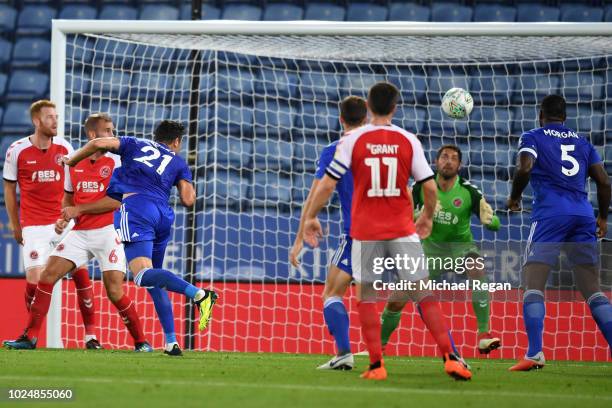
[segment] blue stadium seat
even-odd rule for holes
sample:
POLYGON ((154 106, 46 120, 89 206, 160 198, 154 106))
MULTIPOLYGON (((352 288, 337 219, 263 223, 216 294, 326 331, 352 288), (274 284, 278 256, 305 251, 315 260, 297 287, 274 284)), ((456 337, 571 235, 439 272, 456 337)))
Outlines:
POLYGON ((479 72, 479 75, 474 75, 471 80, 470 88, 468 88, 476 103, 496 105, 508 105, 511 101, 512 92, 515 86, 516 77, 502 72, 479 72))
POLYGON ((262 9, 258 6, 250 4, 230 4, 225 5, 222 14, 222 19, 231 20, 247 20, 256 21, 261 20, 262 14, 262 9))
POLYGON ((0 67, 1 67, 7 64, 11 61, 11 52, 13 48, 13 43, 6 40, 2 38, 0 38, 0 67))
POLYGON ((64 6, 61 10, 59 14, 59 19, 95 19, 97 15, 97 8, 82 4, 70 4, 64 6))
POLYGON ((31 102, 14 102, 6 104, 6 106, 2 126, 0 132, 4 134, 24 134, 34 128, 33 127, 30 118, 29 110, 31 102))
POLYGON ((179 16, 179 10, 175 7, 169 5, 159 4, 146 4, 141 6, 139 18, 141 20, 178 20, 179 16))
POLYGON ((378 4, 368 3, 349 3, 347 8, 346 19, 348 21, 386 21, 388 13, 388 8, 384 6, 378 4))
POLYGON ((130 91, 130 85, 131 73, 122 71, 106 69, 95 69, 92 78, 91 92, 96 96, 117 99, 125 99, 130 91))
POLYGON ((390 21, 430 21, 431 9, 422 5, 400 2, 390 3, 388 19, 390 21))
POLYGON ((46 39, 35 37, 30 38, 26 37, 17 40, 13 49, 13 55, 12 66, 15 68, 36 68, 38 67, 47 69, 50 60, 51 48, 50 42, 46 39))
MULTIPOLYGON (((6 135, 1 137, 0 138, 0 161, 4 162, 5 156, 6 158, 6 153, 11 145, 18 140, 25 136, 18 136, 6 135)), ((0 116, 0 121, 2 118, 2 116, 0 116)))
MULTIPOLYGON (((5 92, 6 90, 8 79, 7 75, 3 73, 0 73, 0 99, 1 101, 4 97, 5 92)), ((0 119, 0 124, 1 122, 1 117, 0 119)))
MULTIPOLYGON (((208 3, 203 3, 201 10, 201 20, 213 20, 220 19, 221 14, 221 10, 217 7, 213 5, 208 3)), ((180 11, 180 20, 191 20, 191 3, 181 4, 180 11)))
POLYGON ((324 135, 338 130, 340 126, 339 123, 339 111, 337 105, 333 104, 303 102, 301 111, 298 113, 297 128, 301 128, 303 132, 307 134, 324 135))
POLYGON ((243 69, 242 70, 234 67, 221 67, 217 76, 219 93, 224 96, 227 91, 230 97, 236 99, 247 98, 254 95, 254 84, 256 81, 256 76, 251 70, 243 69))
POLYGON ((294 154, 293 167, 295 171, 311 173, 316 169, 319 156, 325 145, 319 143, 315 137, 307 137, 302 139, 298 139, 294 144, 294 154))
POLYGON ((560 85, 560 77, 555 75, 537 74, 529 74, 522 74, 517 78, 513 95, 513 103, 525 103, 529 104, 540 103, 543 97, 550 94, 558 92, 560 85))
POLYGON ((130 92, 132 96, 142 100, 156 101, 162 104, 173 90, 174 78, 166 74, 155 72, 139 72, 132 76, 131 88, 130 92))
POLYGON ((148 103, 133 103, 129 106, 128 117, 128 128, 132 128, 140 134, 149 136, 152 133, 156 124, 162 120, 169 118, 169 110, 165 106, 148 103))
POLYGON ((495 4, 477 4, 474 10, 473 21, 478 22, 514 22, 516 19, 517 11, 515 7, 495 4))
POLYGON ((426 134, 427 126, 427 110, 424 108, 417 107, 411 104, 405 103, 397 106, 396 112, 393 118, 393 123, 412 133, 418 135, 422 135, 426 134))
POLYGON ((300 73, 300 80, 301 84, 300 88, 302 99, 306 100, 323 101, 329 100, 334 101, 339 101, 341 94, 341 88, 345 87, 345 76, 343 75, 329 73, 323 72, 307 71, 300 73))
POLYGON ((255 168, 270 170, 277 170, 281 169, 289 172, 291 169, 291 164, 293 157, 293 146, 289 142, 276 139, 262 139, 260 140, 256 139, 254 143, 254 164, 255 168))
MULTIPOLYGON (((96 95, 96 99, 92 99, 88 108, 82 108, 81 124, 89 114, 96 112, 104 112, 109 114, 114 119, 115 128, 122 134, 136 132, 134 131, 142 132, 143 130, 134 128, 134 117, 128 117, 128 108, 123 104, 116 102, 112 102, 108 99, 98 99, 99 95, 96 95), (127 128, 129 132, 125 132, 127 128), (128 129, 128 123, 130 128, 128 129)), ((145 136, 149 137, 152 132, 152 128, 151 131, 145 136)), ((135 103, 129 106, 135 106, 135 103)))
POLYGON ((5 34, 14 31, 17 15, 17 11, 12 7, 7 4, 0 4, 0 34, 5 34))
POLYGON ((134 20, 138 19, 138 11, 136 8, 128 6, 116 4, 112 4, 108 5, 105 5, 101 8, 100 13, 98 18, 106 20, 134 20))
POLYGON ((468 135, 468 123, 467 119, 457 120, 449 118, 442 110, 440 106, 434 106, 429 110, 428 123, 428 127, 430 134, 438 136, 467 137, 468 135))
POLYGON ((289 99, 297 97, 299 78, 296 73, 293 73, 283 69, 277 69, 265 67, 261 69, 260 76, 256 81, 255 90, 257 97, 274 97, 278 98, 289 99))
POLYGON ((269 172, 256 172, 254 176, 254 182, 252 188, 252 194, 256 206, 261 207, 265 206, 272 207, 277 207, 280 205, 289 205, 291 202, 291 182, 289 178, 281 177, 278 173, 267 171, 269 172))
POLYGON ((605 10, 605 14, 604 19, 605 22, 612 22, 612 5, 608 5, 605 10))
POLYGON ((345 8, 338 5, 333 4, 321 3, 308 3, 306 7, 304 19, 307 20, 340 21, 345 21, 345 15, 346 11, 345 8))
POLYGON ((569 104, 566 109, 567 115, 566 125, 575 130, 582 135, 588 138, 595 144, 603 144, 603 133, 605 124, 605 120, 604 116, 601 112, 593 110, 589 104, 585 106, 581 105, 577 107, 573 104, 569 104))
POLYGON ((433 103, 440 102, 445 92, 454 87, 457 87, 465 89, 469 89, 469 79, 464 72, 458 71, 452 71, 448 69, 436 67, 429 78, 427 92, 427 97, 430 103, 435 102, 433 103))
POLYGON ((253 127, 253 114, 254 116, 253 108, 246 106, 238 107, 234 105, 228 105, 224 103, 218 103, 216 107, 217 111, 218 124, 221 134, 235 136, 252 137, 253 127))
POLYGON ((268 21, 285 21, 302 20, 304 15, 304 9, 298 5, 287 3, 273 3, 267 5, 264 11, 263 20, 268 21))
POLYGON ((431 20, 437 22, 468 22, 472 21, 472 17, 473 11, 472 7, 451 3, 439 3, 435 2, 432 6, 431 20))
POLYGON ((365 98, 371 86, 378 82, 385 81, 386 77, 381 74, 374 74, 367 72, 350 72, 346 74, 342 92, 343 96, 353 95, 360 96, 365 98))
POLYGON ((47 75, 43 73, 35 71, 14 70, 9 80, 6 99, 16 101, 30 101, 40 99, 49 94, 49 79, 47 75))
POLYGON ((563 83, 561 88, 564 96, 568 102, 590 102, 602 100, 604 97, 604 78, 603 76, 587 72, 580 73, 574 72, 569 73, 565 73, 563 77, 563 83))
POLYGON ((207 203, 212 205, 213 203, 217 206, 237 206, 242 201, 247 199, 248 189, 250 185, 250 181, 234 172, 220 169, 215 172, 212 171, 208 172, 206 182, 206 191, 198 191, 198 197, 204 197, 207 203))
POLYGON ((221 167, 237 170, 246 169, 251 166, 253 149, 253 145, 252 141, 236 137, 230 137, 218 136, 215 138, 208 138, 207 143, 208 164, 215 162, 221 167))
POLYGON ((293 184, 292 199, 293 203, 299 205, 305 202, 312 185, 312 183, 315 178, 314 174, 311 172, 304 173, 293 173, 293 184))
POLYGON ((402 103, 427 103, 425 92, 427 88, 427 78, 422 70, 402 67, 388 67, 387 80, 391 83, 397 86, 401 93, 401 99, 402 103))
POLYGON ((294 116, 291 107, 286 103, 274 100, 258 101, 254 110, 254 124, 256 136, 269 137, 275 138, 288 135, 294 124, 294 116))
POLYGON ((552 22, 559 21, 560 15, 560 9, 556 7, 548 6, 541 4, 519 4, 517 7, 517 22, 552 22))
POLYGON ((470 125, 470 136, 477 136, 492 137, 499 136, 509 136, 511 120, 509 110, 504 108, 496 108, 488 106, 484 106, 480 107, 475 107, 469 117, 470 125))
POLYGON ((526 105, 519 106, 514 109, 514 113, 511 115, 513 119, 512 130, 513 135, 520 136, 523 132, 539 127, 539 106, 534 104, 528 104, 526 105))
POLYGON ((561 21, 568 22, 599 22, 603 21, 603 8, 599 7, 594 7, 576 4, 561 5, 561 21))
POLYGON ((496 205, 493 207, 500 208, 505 208, 507 199, 510 194, 511 186, 509 182, 505 181, 498 181, 493 184, 494 200, 496 205))
POLYGON ((24 6, 19 14, 17 24, 17 35, 45 35, 50 31, 51 25, 51 20, 56 17, 57 13, 55 9, 45 5, 27 5, 29 6, 24 6))

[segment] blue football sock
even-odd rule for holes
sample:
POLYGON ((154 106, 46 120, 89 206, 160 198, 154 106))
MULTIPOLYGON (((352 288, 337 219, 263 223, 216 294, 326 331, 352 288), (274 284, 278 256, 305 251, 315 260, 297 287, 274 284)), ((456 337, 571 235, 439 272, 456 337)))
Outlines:
POLYGON ((587 301, 594 319, 611 349, 612 349, 612 306, 606 296, 601 292, 596 292, 587 301))
POLYGON ((330 297, 325 301, 323 312, 325 321, 331 334, 333 335, 336 343, 339 355, 343 354, 350 353, 349 326, 349 318, 345 307, 340 297, 330 297))
POLYGON ((142 272, 139 278, 139 285, 145 287, 155 287, 164 288, 170 291, 183 294, 194 300, 196 293, 200 290, 166 269, 159 269, 149 269, 142 272))
POLYGON ((526 332, 527 332, 529 346, 527 353, 527 357, 533 357, 538 353, 542 351, 542 337, 545 313, 544 294, 538 290, 528 290, 524 293, 523 300, 523 314, 526 332))
POLYGON ((167 292, 165 289, 161 289, 157 287, 151 287, 147 289, 154 303, 155 309, 165 335, 166 343, 176 342, 176 337, 173 316, 173 309, 167 292))

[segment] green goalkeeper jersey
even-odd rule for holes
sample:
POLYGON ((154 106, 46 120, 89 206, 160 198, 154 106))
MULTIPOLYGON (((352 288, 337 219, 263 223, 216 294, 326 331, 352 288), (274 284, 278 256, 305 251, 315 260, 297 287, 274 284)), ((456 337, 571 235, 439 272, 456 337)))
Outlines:
MULTIPOLYGON (((473 242, 473 237, 472 232, 470 227, 472 214, 479 216, 480 206, 480 201, 483 195, 478 188, 465 179, 457 177, 454 185, 449 191, 445 192, 438 188, 438 199, 440 203, 439 211, 434 214, 432 231, 430 236, 424 240, 424 244, 443 243, 452 243, 473 242)), ((423 208, 423 192, 420 184, 417 183, 413 189, 414 208, 418 214, 423 208)))

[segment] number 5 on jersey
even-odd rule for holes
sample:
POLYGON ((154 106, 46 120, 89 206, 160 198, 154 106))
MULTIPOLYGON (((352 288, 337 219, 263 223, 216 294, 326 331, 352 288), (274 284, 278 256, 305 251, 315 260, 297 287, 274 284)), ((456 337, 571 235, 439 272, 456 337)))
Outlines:
POLYGON ((396 157, 383 157, 381 158, 365 158, 365 164, 371 169, 371 187, 367 193, 368 197, 395 197, 400 196, 400 190, 397 186, 397 167, 398 161, 396 157), (381 160, 383 165, 387 166, 387 185, 384 191, 381 187, 381 170, 380 172, 381 160))

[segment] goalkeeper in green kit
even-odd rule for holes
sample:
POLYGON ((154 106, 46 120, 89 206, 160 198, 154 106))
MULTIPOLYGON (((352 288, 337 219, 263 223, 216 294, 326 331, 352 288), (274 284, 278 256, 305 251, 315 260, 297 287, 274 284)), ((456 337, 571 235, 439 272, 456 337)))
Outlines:
MULTIPOLYGON (((500 221, 479 190, 473 185, 458 175, 462 157, 461 151, 456 145, 444 145, 438 150, 436 160, 436 181, 438 188, 438 201, 434 215, 431 235, 422 242, 424 252, 428 260, 429 274, 430 280, 438 280, 442 274, 448 272, 465 273, 472 282, 471 289, 475 286, 474 281, 486 282, 487 278, 478 248, 474 243, 470 225, 471 214, 476 214, 486 228, 493 231, 499 230, 500 221), (445 264, 437 261, 444 259, 463 260, 464 264, 455 263, 455 270, 444 268, 445 264), (467 258, 472 258, 475 262, 465 262, 467 258), (458 265, 466 265, 460 269, 458 265), (480 257, 480 262, 475 261, 480 257)), ((472 304, 478 327, 478 349, 481 354, 486 354, 500 347, 500 339, 489 334, 489 321, 490 317, 489 294, 488 290, 472 290, 472 304)), ((406 302, 389 300, 382 315, 381 335, 383 348, 387 344, 392 333, 398 326, 403 308, 406 302)), ((423 205, 421 186, 416 183, 412 192, 416 219, 423 205)))

